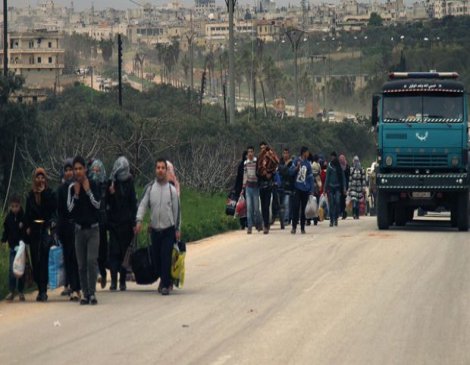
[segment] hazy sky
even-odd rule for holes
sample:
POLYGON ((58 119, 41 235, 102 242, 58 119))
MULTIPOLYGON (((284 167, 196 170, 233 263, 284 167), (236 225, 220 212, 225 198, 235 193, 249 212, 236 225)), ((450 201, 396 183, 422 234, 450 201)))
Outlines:
MULTIPOLYGON (((83 9, 91 7, 92 2, 94 2, 95 8, 98 9, 109 7, 113 7, 117 9, 126 9, 136 6, 128 0, 74 0, 74 5, 76 9, 83 9)), ((35 6, 38 2, 38 0, 8 0, 10 6, 25 6, 30 5, 35 6)), ((147 2, 157 5, 168 3, 166 0, 137 0, 144 3, 147 2)), ((277 0, 276 4, 300 4, 300 0, 277 0)), ((70 6, 71 0, 55 0, 56 5, 57 4, 70 6)), ((246 4, 248 3, 253 4, 255 0, 239 0, 241 3, 246 4)), ((185 4, 193 4, 195 0, 179 0, 185 4)), ((216 3, 221 5, 224 4, 224 0, 216 0, 216 3)), ((334 3, 340 0, 328 0, 327 2, 334 3)), ((312 3, 319 3, 321 0, 313 0, 312 3)))

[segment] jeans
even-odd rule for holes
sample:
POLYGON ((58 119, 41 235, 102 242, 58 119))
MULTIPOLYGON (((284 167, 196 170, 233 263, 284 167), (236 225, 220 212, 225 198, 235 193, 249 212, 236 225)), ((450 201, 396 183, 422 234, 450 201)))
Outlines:
POLYGON ((342 195, 339 189, 333 189, 330 189, 328 196, 329 200, 329 208, 330 222, 334 222, 333 223, 338 221, 338 216, 340 212, 340 203, 341 195, 342 195))
POLYGON ((17 288, 19 293, 23 293, 24 289, 25 279, 24 280, 24 275, 20 278, 16 278, 13 272, 13 264, 16 254, 16 252, 14 248, 10 248, 9 263, 9 290, 12 294, 17 288))
POLYGON ((261 188, 260 191, 261 208, 263 221, 263 225, 265 229, 269 229, 270 225, 270 209, 272 193, 272 188, 261 188))
POLYGON ((305 228, 306 219, 305 215, 305 211, 308 201, 310 193, 306 192, 296 189, 294 195, 293 214, 292 226, 295 230, 299 222, 299 213, 300 215, 300 219, 301 229, 304 230, 305 228))
POLYGON ((281 197, 282 200, 281 201, 283 205, 284 209, 284 215, 283 220, 284 218, 284 222, 289 222, 291 219, 291 215, 292 211, 291 207, 292 201, 291 196, 291 192, 283 192, 283 193, 281 197))
POLYGON ((78 270, 78 266, 75 247, 75 225, 68 222, 59 224, 59 231, 58 229, 59 238, 63 246, 64 258, 64 265, 66 276, 66 283, 72 291, 76 292, 80 291, 80 283, 78 270))
POLYGON ((360 201, 357 199, 353 199, 352 204, 353 202, 353 216, 357 218, 359 218, 360 214, 360 201))
POLYGON ((169 288, 171 284, 171 272, 172 252, 175 241, 175 227, 171 227, 161 231, 157 231, 152 229, 151 233, 152 251, 153 261, 156 267, 156 270, 159 275, 161 280, 160 285, 163 288, 169 288))
POLYGON ((260 222, 259 221, 259 205, 260 193, 259 188, 246 187, 246 192, 247 216, 248 229, 250 229, 254 226, 258 227, 260 222))
POLYGON ((97 277, 97 263, 99 248, 99 227, 94 227, 85 229, 81 229, 77 227, 75 231, 75 246, 78 263, 80 280, 82 291, 85 296, 90 296, 95 294, 97 277))

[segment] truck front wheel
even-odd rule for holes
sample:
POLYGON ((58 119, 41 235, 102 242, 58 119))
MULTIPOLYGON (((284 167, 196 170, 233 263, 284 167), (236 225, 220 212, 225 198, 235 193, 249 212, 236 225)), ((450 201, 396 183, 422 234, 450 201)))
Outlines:
POLYGON ((457 224, 459 231, 468 231, 469 225, 469 210, 468 212, 469 204, 469 192, 467 191, 459 194, 457 202, 457 224))
POLYGON ((393 222, 392 212, 390 204, 388 200, 388 194, 380 190, 377 195, 377 222, 379 230, 384 230, 388 229, 393 222))

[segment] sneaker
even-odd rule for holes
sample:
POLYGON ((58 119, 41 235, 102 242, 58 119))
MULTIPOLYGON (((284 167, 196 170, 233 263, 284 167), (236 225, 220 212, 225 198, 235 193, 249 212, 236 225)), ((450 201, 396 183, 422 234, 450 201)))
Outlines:
POLYGON ((335 226, 338 226, 338 222, 337 219, 334 223, 335 226))
POLYGON ((110 287, 109 290, 112 291, 116 291, 117 289, 117 283, 113 282, 112 282, 110 287))
POLYGON ((306 234, 306 233, 305 229, 301 229, 301 234, 306 234))
POLYGON ((126 283, 121 283, 120 286, 120 291, 126 291, 127 287, 126 289, 126 283))
POLYGON ((263 233, 264 234, 266 235, 269 234, 269 229, 268 228, 264 228, 263 233))
POLYGON ((296 228, 292 228, 291 230, 291 234, 296 234, 296 228))
POLYGON ((91 295, 89 298, 89 303, 92 305, 97 305, 98 303, 97 299, 95 295, 91 295))
POLYGON ((81 297, 79 292, 76 292, 72 293, 69 300, 73 302, 79 302, 81 298, 81 297))
POLYGON ((105 275, 100 277, 100 281, 101 289, 105 289, 106 288, 107 280, 107 276, 105 275))
POLYGON ((169 288, 162 288, 161 291, 161 295, 166 296, 167 296, 171 293, 170 292, 169 288))
POLYGON ((71 295, 72 291, 70 288, 66 287, 61 293, 60 295, 63 296, 67 296, 71 295))
POLYGON ((5 299, 8 301, 13 301, 15 296, 13 292, 10 292, 5 299))
POLYGON ((24 302, 25 301, 25 297, 23 293, 19 293, 19 300, 20 302, 24 302))
POLYGON ((248 228, 247 233, 248 234, 252 234, 252 228, 248 228))
POLYGON ((90 297, 86 296, 84 296, 80 301, 80 305, 86 305, 90 304, 90 297))
POLYGON ((47 302, 48 298, 47 294, 45 293, 39 293, 36 299, 37 302, 47 302))
POLYGON ((330 221, 329 226, 332 227, 333 227, 334 222, 332 221, 330 221))

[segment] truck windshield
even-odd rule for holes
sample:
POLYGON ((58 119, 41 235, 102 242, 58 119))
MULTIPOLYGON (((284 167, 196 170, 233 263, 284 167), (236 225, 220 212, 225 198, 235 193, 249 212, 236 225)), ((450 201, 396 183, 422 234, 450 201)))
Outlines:
POLYGON ((462 95, 451 95, 447 94, 433 95, 420 95, 399 94, 395 95, 388 95, 384 97, 383 108, 383 118, 384 122, 401 122, 410 123, 414 122, 427 123, 458 123, 463 121, 464 101, 462 95))

